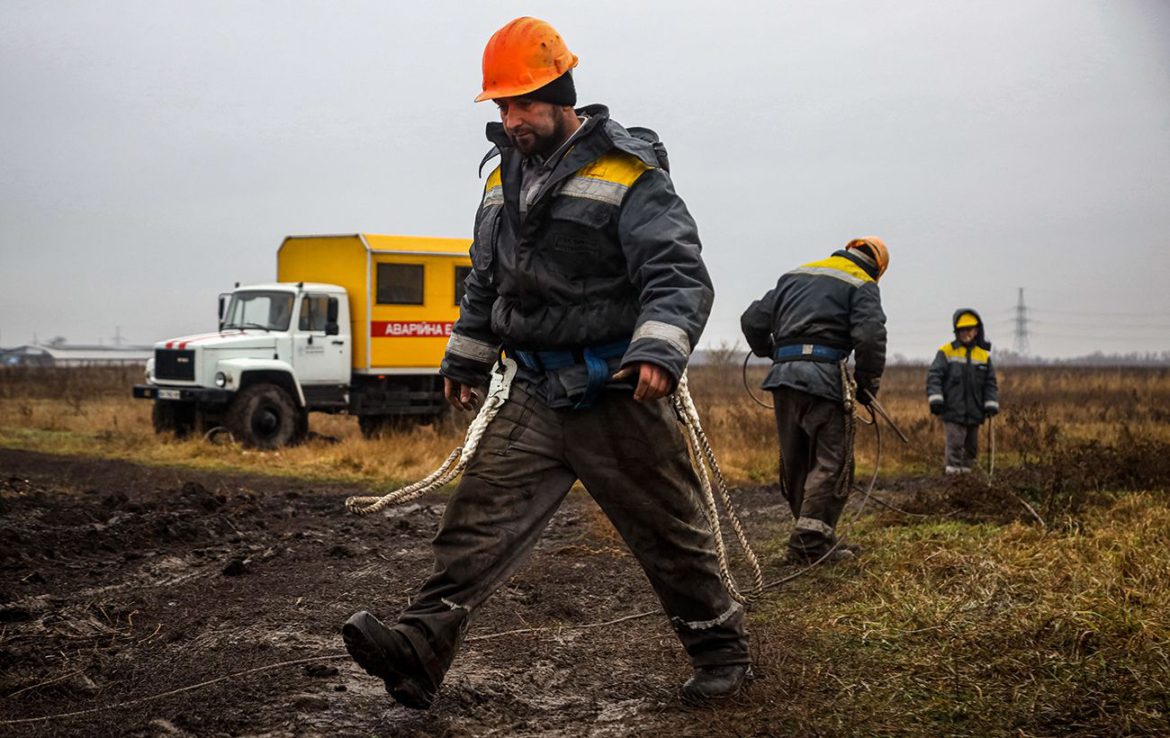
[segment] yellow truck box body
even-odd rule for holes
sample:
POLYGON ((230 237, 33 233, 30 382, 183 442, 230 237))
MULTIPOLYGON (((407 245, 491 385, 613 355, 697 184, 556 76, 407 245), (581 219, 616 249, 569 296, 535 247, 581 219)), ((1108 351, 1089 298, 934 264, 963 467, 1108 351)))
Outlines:
POLYGON ((472 241, 463 239, 366 234, 289 237, 284 240, 277 255, 277 282, 322 282, 343 286, 349 297, 353 345, 353 370, 364 373, 433 373, 438 370, 451 329, 458 316, 458 303, 464 276, 470 268, 469 248, 472 241))

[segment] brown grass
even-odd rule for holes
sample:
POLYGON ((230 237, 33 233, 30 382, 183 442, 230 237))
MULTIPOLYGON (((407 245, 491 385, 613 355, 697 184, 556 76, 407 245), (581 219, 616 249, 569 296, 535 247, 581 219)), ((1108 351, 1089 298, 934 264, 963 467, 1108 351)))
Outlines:
POLYGON ((795 581, 788 589, 768 595, 753 615, 756 633, 768 642, 787 637, 764 670, 768 693, 793 704, 783 711, 784 733, 804 735, 1083 735, 1165 735, 1170 725, 1170 661, 1167 657, 1170 640, 1170 556, 1170 506, 1164 493, 1133 493, 1086 511, 1078 531, 1050 532, 1018 523, 1005 526, 934 520, 907 525, 882 525, 864 519, 853 533, 869 547, 863 567, 832 570, 795 581))
MULTIPOLYGON (((417 430, 395 432, 377 441, 362 438, 353 417, 312 414, 313 439, 303 445, 268 454, 196 439, 180 441, 154 435, 150 423, 150 402, 132 400, 129 387, 142 379, 140 367, 103 368, 0 370, 0 444, 37 450, 102 455, 155 463, 252 470, 279 474, 338 477, 391 484, 416 478, 430 472, 460 440, 468 418, 463 414, 417 430)), ((1000 369, 1001 399, 1005 412, 995 421, 998 469, 1047 460, 1055 450, 1076 442, 1094 442, 1108 448, 1135 444, 1136 440, 1170 444, 1170 371, 1163 369, 1012 368, 1000 369)), ((773 413, 755 404, 745 393, 738 360, 729 356, 724 362, 693 368, 690 383, 704 423, 727 477, 737 484, 773 484, 779 467, 773 413)), ((924 367, 890 367, 883 382, 880 400, 912 442, 902 445, 889 430, 883 431, 882 473, 935 472, 942 464, 942 428, 924 403, 924 367)), ((872 429, 860 425, 856 444, 859 473, 868 474, 875 460, 875 439, 872 429)), ((763 377, 763 370, 753 368, 749 377, 754 389, 763 377)))
POLYGON ((461 440, 465 428, 452 417, 430 426, 393 433, 376 440, 363 439, 354 418, 315 413, 311 417, 311 438, 307 443, 273 452, 256 452, 231 443, 213 442, 200 438, 177 440, 170 435, 156 436, 151 425, 151 402, 131 398, 130 387, 141 380, 141 369, 80 369, 55 369, 43 374, 28 369, 0 375, 0 445, 56 453, 94 455, 157 464, 174 464, 214 469, 244 470, 283 475, 367 481, 374 485, 394 485, 423 476, 433 470, 461 440))
MULTIPOLYGON (((1095 441, 1109 445, 1136 438, 1170 443, 1170 370, 1134 368, 1112 369, 1079 369, 1044 367, 1013 367, 999 370, 1000 398, 1005 411, 993 421, 999 469, 1038 459, 1060 443, 1068 441, 1095 441)), ((741 482, 774 483, 779 468, 774 414, 751 400, 746 393, 739 361, 729 357, 725 362, 692 369, 691 386, 704 423, 727 475, 741 482)), ((943 433, 941 422, 930 414, 925 398, 925 367, 899 366, 887 369, 878 399, 912 443, 903 445, 890 430, 883 428, 882 472, 934 472, 942 467, 943 433)), ((859 471, 869 473, 875 460, 876 443, 872 428, 858 425, 856 452, 859 471)), ((766 370, 751 367, 748 382, 764 402, 772 403, 771 394, 758 389, 766 370)), ((987 449, 986 430, 981 435, 982 451, 987 449)))
MULTIPOLYGON (((898 502, 924 516, 910 518, 877 509, 848 524, 850 538, 867 546, 860 565, 819 570, 765 596, 749 617, 762 675, 749 700, 712 718, 743 735, 1170 735, 1170 426, 1170 372, 1145 369, 1008 368, 1000 371, 1003 414, 997 422, 1000 471, 991 487, 979 475, 944 482, 940 476, 941 426, 926 412, 923 368, 893 367, 887 374, 880 399, 913 441, 903 447, 887 431, 882 460, 883 490, 910 489, 898 502), (1018 501, 1027 500, 1046 518, 1047 528, 1035 524, 1018 501)), ((310 442, 274 454, 196 440, 157 439, 149 425, 149 404, 128 397, 138 372, 69 370, 48 375, 0 373, 0 444, 36 450, 99 455, 146 462, 356 480, 387 487, 429 473, 462 438, 454 421, 373 441, 362 439, 352 418, 314 415, 310 442)), ((706 427, 728 477, 739 483, 773 483, 778 465, 773 415, 745 398, 737 362, 694 369, 691 384, 706 427)), ((782 549, 786 522, 774 521, 774 533, 754 541, 768 562, 782 549)), ((875 460, 872 430, 860 428, 857 451, 862 472, 875 460)), ((600 514, 594 522, 605 548, 620 546, 600 514)), ((698 724, 689 715, 676 732, 695 736, 698 724)))

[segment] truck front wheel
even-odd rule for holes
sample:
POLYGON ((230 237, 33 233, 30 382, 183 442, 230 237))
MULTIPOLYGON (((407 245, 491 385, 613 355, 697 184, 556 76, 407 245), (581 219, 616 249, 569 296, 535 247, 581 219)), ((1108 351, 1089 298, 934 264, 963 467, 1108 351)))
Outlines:
POLYGON ((172 431, 178 439, 188 437, 195 426, 196 414, 196 409, 193 404, 166 400, 155 400, 152 410, 152 424, 156 433, 160 434, 172 431))
POLYGON ((247 446, 263 449, 277 449, 298 440, 298 431, 304 424, 302 418, 303 413, 286 391, 279 386, 264 383, 249 386, 239 392, 230 405, 226 417, 226 424, 236 440, 247 446))

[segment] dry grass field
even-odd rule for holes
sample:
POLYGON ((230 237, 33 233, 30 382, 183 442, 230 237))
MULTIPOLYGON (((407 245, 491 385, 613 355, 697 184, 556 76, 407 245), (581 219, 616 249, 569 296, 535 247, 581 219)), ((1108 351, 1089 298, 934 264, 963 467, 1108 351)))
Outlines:
MULTIPOLYGON (((313 434, 308 443, 275 453, 257 453, 228 443, 156 437, 150 425, 150 402, 130 399, 129 386, 142 380, 140 368, 0 370, 0 446, 52 452, 85 454, 154 463, 362 481, 391 486, 427 474, 460 442, 468 417, 454 413, 440 423, 371 440, 363 439, 353 417, 313 414, 310 426, 313 434)), ((1045 459, 1068 446, 1170 443, 1170 369, 1104 369, 1020 367, 998 370, 1005 411, 995 422, 997 465, 1000 469, 1045 459)), ((728 479, 737 484, 771 484, 776 478, 778 463, 773 414, 750 399, 745 390, 739 362, 731 358, 692 369, 691 390, 728 479)), ((904 445, 885 429, 881 463, 883 473, 932 473, 942 464, 942 428, 924 403, 924 368, 904 365, 888 369, 879 399, 912 443, 904 445)), ((870 473, 875 459, 875 437, 871 429, 859 425, 857 448, 859 473, 870 473)), ((754 366, 749 369, 749 382, 756 388, 765 371, 754 366)), ((980 442, 986 450, 986 432, 980 442)))
MULTIPOLYGON (((997 369, 1004 414, 995 419, 996 463, 1001 468, 1044 458, 1063 444, 1099 443, 1113 445, 1128 439, 1170 443, 1170 369, 1098 369, 1039 367, 1011 367, 997 369)), ((746 396, 740 364, 729 360, 721 366, 701 367, 692 378, 693 390, 708 432, 717 444, 723 464, 736 479, 768 483, 775 479, 777 464, 773 415, 746 396)), ((943 442, 941 423, 930 414, 925 399, 925 367, 897 366, 887 369, 878 399, 912 443, 903 445, 888 429, 883 432, 882 472, 928 473, 942 466, 943 442)), ((876 447, 872 430, 858 426, 857 453, 859 471, 871 471, 876 447)), ((766 372, 754 366, 749 369, 749 381, 755 389, 766 372)), ((986 432, 981 434, 981 450, 986 450, 986 432)), ((770 404, 770 395, 759 398, 770 404)))
MULTIPOLYGON (((476 691, 476 672, 459 673, 445 705, 433 716, 400 723, 398 713, 374 714, 382 728, 354 728, 362 734, 445 735, 527 734, 1108 736, 1170 735, 1170 371, 1141 369, 1001 368, 1002 413, 996 421, 997 461, 993 481, 978 473, 957 480, 941 476, 942 431, 925 406, 922 367, 892 367, 879 398, 912 441, 907 446, 885 431, 877 494, 905 512, 853 503, 841 528, 866 550, 857 564, 819 570, 766 592, 749 610, 760 679, 745 696, 716 710, 677 710, 661 693, 662 652, 671 653, 670 633, 641 625, 615 633, 637 658, 613 669, 611 687, 588 693, 606 673, 607 642, 572 651, 572 640, 556 640, 554 656, 535 651, 522 659, 565 659, 566 689, 591 694, 584 702, 517 705, 476 691)), ((353 418, 314 416, 308 443, 276 453, 257 453, 226 443, 155 437, 147 403, 128 398, 140 371, 128 369, 0 373, 0 447, 27 454, 37 452, 140 463, 143 475, 260 473, 277 482, 253 485, 244 499, 250 510, 272 502, 274 514, 292 504, 270 488, 388 489, 430 472, 462 438, 459 419, 374 440, 362 439, 353 418)), ((730 360, 694 370, 691 388, 724 471, 735 485, 768 579, 790 572, 779 562, 788 525, 774 490, 777 461, 773 415, 745 396, 738 363, 730 360)), ((608 602, 612 581, 636 581, 636 570, 595 508, 575 497, 582 522, 553 530, 556 546, 499 599, 534 622, 575 623, 564 602, 608 602), (595 583, 556 570, 576 557, 618 578, 595 583)), ((66 710, 68 696, 31 688, 56 673, 49 664, 41 676, 4 677, 18 672, 4 653, 20 644, 19 631, 0 630, 0 718, 66 710)), ((403 517, 394 534, 410 537, 411 568, 394 590, 409 593, 426 565, 425 534, 403 517)), ((30 564, 17 557, 0 575, 0 589, 25 592, 30 564)), ((868 477, 876 452, 872 428, 858 430, 859 479, 868 477)), ((241 718, 208 731, 262 733, 289 725, 241 718)), ((498 684, 503 669, 527 669, 514 651, 499 651, 485 671, 498 684)), ((18 507, 24 477, 0 471, 0 500, 18 507)), ((333 620, 351 604, 328 578, 311 586, 324 591, 333 620)), ((354 549, 378 528, 354 527, 331 512, 328 525, 352 531, 354 549)), ((339 497, 299 512, 304 525, 320 522, 339 497)), ((379 703, 377 695, 354 693, 348 711, 379 703)), ((296 734, 331 734, 327 725, 294 723, 296 734)), ((270 689, 257 698, 279 713, 281 693, 270 689)), ((266 525, 272 534, 292 524, 286 511, 266 525)), ((506 629, 514 626, 494 609, 482 621, 506 629)), ((625 614, 604 610, 575 617, 597 619, 625 614)), ((241 517, 224 529, 246 531, 241 517)), ((57 735, 44 725, 29 735, 57 735)), ((637 588, 617 601, 646 596, 637 588)), ((240 615, 216 609, 222 622, 240 615)), ((205 734, 189 721, 187 732, 205 734)))

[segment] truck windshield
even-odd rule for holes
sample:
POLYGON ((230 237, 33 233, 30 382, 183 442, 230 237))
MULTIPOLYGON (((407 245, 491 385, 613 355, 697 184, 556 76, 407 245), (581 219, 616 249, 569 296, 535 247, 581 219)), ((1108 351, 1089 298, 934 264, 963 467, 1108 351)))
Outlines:
POLYGON ((253 292, 238 292, 232 295, 231 303, 225 315, 223 329, 233 328, 242 329, 251 328, 272 331, 288 331, 294 298, 293 294, 282 292, 251 291, 253 292))

